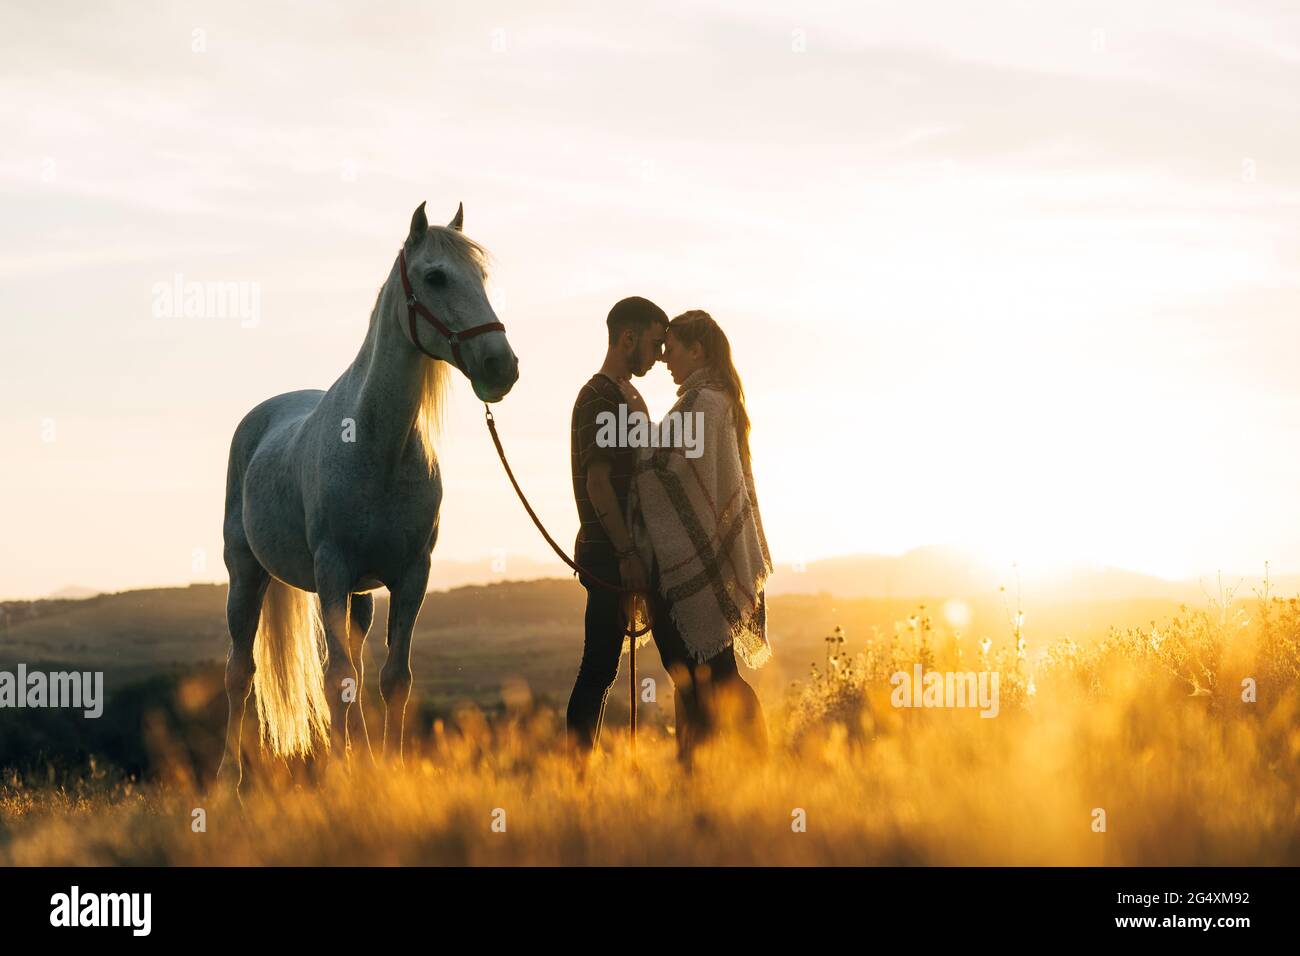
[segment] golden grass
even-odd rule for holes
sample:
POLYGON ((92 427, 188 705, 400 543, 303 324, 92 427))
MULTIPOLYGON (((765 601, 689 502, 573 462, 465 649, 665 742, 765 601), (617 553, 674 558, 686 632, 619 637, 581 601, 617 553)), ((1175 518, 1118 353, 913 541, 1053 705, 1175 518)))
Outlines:
POLYGON ((113 864, 779 864, 1259 865, 1300 863, 1300 685, 1297 681, 1300 604, 1268 600, 1254 610, 1192 612, 1161 627, 1117 633, 1086 651, 1063 642, 1034 662, 1015 653, 1015 643, 988 658, 1004 675, 1000 716, 982 720, 974 711, 893 709, 884 675, 918 658, 929 667, 979 670, 981 649, 912 623, 889 641, 847 651, 783 704, 767 700, 774 750, 764 763, 724 744, 702 754, 694 774, 678 769, 671 736, 643 734, 634 760, 624 734, 605 732, 607 750, 582 774, 560 749, 561 727, 554 713, 523 706, 493 724, 472 712, 413 746, 407 767, 325 774, 310 783, 272 781, 248 788, 242 803, 207 799, 179 772, 164 782, 138 785, 97 770, 68 791, 9 779, 0 785, 0 863, 12 865, 113 864), (1241 701, 1241 680, 1256 678, 1259 701, 1241 701), (207 810, 207 832, 192 832, 192 810, 207 810), (806 812, 806 833, 791 829, 795 809, 806 812), (1106 832, 1092 829, 1096 807, 1106 811, 1106 832), (492 829, 496 810, 504 810, 505 833, 492 829))

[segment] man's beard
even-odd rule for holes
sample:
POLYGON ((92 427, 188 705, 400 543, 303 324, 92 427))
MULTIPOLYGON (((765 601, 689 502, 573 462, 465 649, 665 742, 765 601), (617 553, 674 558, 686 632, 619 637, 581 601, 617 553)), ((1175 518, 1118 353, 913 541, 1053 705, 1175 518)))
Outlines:
POLYGON ((651 370, 657 362, 657 358, 652 358, 647 361, 642 357, 638 357, 638 361, 633 370, 637 376, 643 376, 651 370))

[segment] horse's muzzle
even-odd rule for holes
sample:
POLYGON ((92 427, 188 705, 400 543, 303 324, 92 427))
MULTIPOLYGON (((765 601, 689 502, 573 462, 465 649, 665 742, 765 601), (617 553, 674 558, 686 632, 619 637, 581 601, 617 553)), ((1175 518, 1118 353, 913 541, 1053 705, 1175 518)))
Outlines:
POLYGON ((518 361, 512 352, 507 351, 503 353, 494 353, 484 358, 473 381, 473 387, 476 395, 482 400, 488 402, 497 402, 509 392, 519 377, 518 361))

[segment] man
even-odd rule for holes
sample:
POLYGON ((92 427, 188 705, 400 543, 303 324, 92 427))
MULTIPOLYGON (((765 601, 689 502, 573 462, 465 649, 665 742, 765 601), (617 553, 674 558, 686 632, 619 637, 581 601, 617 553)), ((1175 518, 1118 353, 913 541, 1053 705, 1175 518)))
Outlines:
MULTIPOLYGON (((602 447, 597 441, 599 415, 606 411, 618 417, 620 403, 626 406, 627 417, 637 410, 649 417, 645 402, 630 381, 647 373, 661 357, 668 321, 665 311, 646 299, 631 296, 616 303, 607 316, 608 346, 602 367, 580 390, 571 415, 571 472, 580 525, 575 545, 574 561, 604 582, 638 590, 648 589, 648 572, 633 549, 631 536, 624 519, 637 450, 631 447, 602 447)), ((589 581, 584 574, 579 577, 587 593, 583 658, 567 710, 568 731, 573 748, 585 755, 597 744, 607 697, 616 679, 624 635, 620 594, 589 581)))

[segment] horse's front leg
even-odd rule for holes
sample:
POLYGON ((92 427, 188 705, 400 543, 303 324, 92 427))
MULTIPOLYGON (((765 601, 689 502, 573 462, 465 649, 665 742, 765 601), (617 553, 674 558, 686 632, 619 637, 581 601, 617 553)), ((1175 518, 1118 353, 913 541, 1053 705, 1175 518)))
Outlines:
POLYGON ((409 569, 396 587, 390 587, 390 604, 388 622, 388 656, 381 673, 380 686, 385 708, 383 751, 385 758, 395 756, 399 761, 403 760, 404 711, 410 694, 412 679, 410 660, 413 628, 425 596, 430 569, 429 558, 425 558, 409 569))
POLYGON ((330 712, 330 747, 332 758, 346 759, 347 719, 350 706, 360 693, 358 672, 351 659, 349 647, 349 619, 352 580, 346 565, 327 549, 321 549, 315 557, 315 577, 321 608, 328 657, 325 670, 325 690, 330 712))
POLYGON ((350 709, 348 715, 348 744, 350 752, 354 755, 360 754, 367 765, 373 765, 374 759, 364 715, 363 692, 365 677, 364 644, 374 616, 374 599, 371 593, 352 593, 349 610, 350 634, 349 646, 352 661, 357 671, 357 691, 354 708, 350 709))

